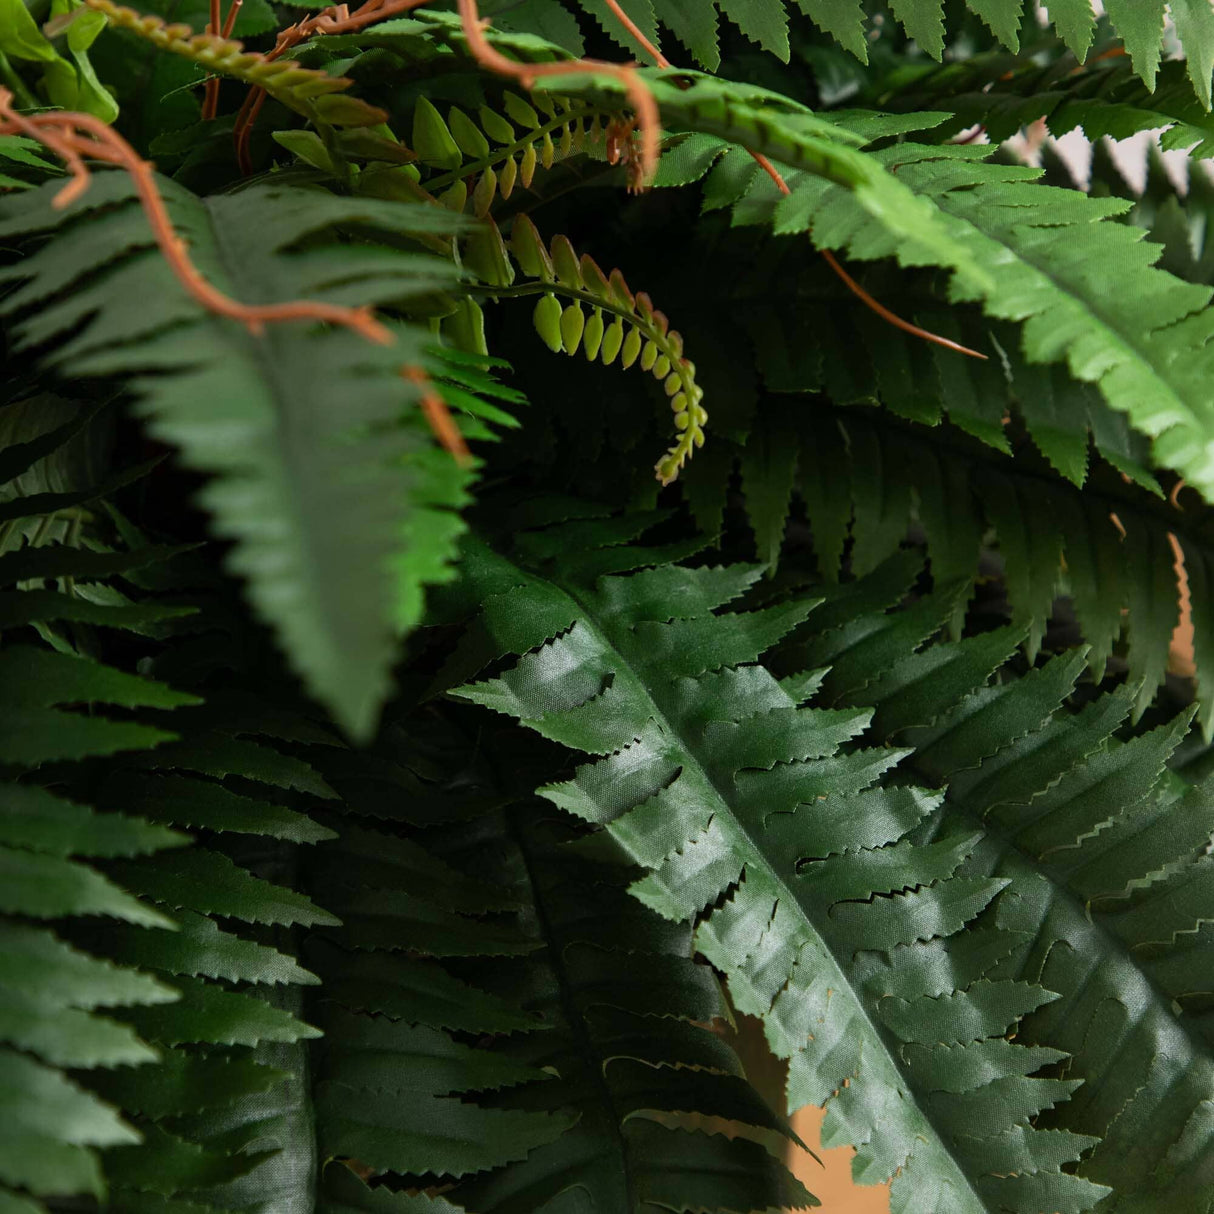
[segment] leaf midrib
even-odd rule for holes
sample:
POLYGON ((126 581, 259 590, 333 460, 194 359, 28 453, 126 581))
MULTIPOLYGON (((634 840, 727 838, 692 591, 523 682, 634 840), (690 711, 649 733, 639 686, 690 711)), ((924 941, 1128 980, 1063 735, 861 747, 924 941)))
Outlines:
MULTIPOLYGON (((975 1190, 968 1175, 957 1161, 946 1137, 918 1096, 918 1085, 912 1082, 895 1051, 890 1050, 884 1032, 874 1021, 832 948, 816 927, 791 888, 732 809, 731 803, 707 772, 696 754, 674 727, 647 680, 641 677, 598 621, 597 615, 579 593, 565 587, 549 582, 576 605, 583 627, 588 627, 645 695, 653 710, 652 718, 665 735, 674 740, 707 787, 712 789, 734 828, 747 842, 782 898, 786 899, 797 908, 797 913, 834 967, 858 1014, 880 1044, 893 1068, 906 1082, 907 1090, 915 1093, 914 1106, 933 1130, 944 1154, 953 1164, 956 1174, 982 1210, 988 1209, 986 1202, 975 1190)), ((796 706, 790 697, 789 706, 796 706)))
MULTIPOLYGON (((281 374, 273 335, 267 331, 259 338, 240 325, 239 341, 273 404, 273 434, 278 441, 267 442, 268 468, 278 468, 284 475, 274 478, 284 490, 283 500, 290 503, 293 533, 287 548, 314 556, 313 538, 325 531, 306 522, 316 513, 308 508, 309 493, 300 489, 299 478, 290 471, 301 466, 294 454, 300 445, 291 421, 290 391, 281 374)), ((333 651, 327 639, 342 632, 341 608, 332 602, 327 583, 319 575, 326 562, 306 558, 297 562, 290 575, 311 586, 309 594, 297 596, 293 611, 311 615, 310 607, 318 613, 317 624, 312 626, 315 637, 331 651, 330 660, 341 655, 333 651)), ((206 217, 216 263, 220 266, 226 283, 235 283, 239 289, 247 284, 240 271, 240 260, 225 240, 222 216, 216 216, 215 203, 224 203, 224 194, 196 199, 206 217)), ((247 532, 242 542, 262 547, 265 540, 247 532)), ((204 318, 229 329, 221 317, 204 312, 204 318)), ((296 328, 307 323, 297 320, 284 323, 296 328)), ((232 296, 249 303, 242 293, 232 296)), ((254 295, 261 295, 253 282, 254 295)), ((283 582, 281 573, 274 580, 283 582)))
MULTIPOLYGON (((1204 1055, 1210 1070, 1214 1075, 1214 1045, 1185 1025, 1172 1009, 1172 1001, 1137 964, 1131 953, 1130 946, 1105 923, 1102 914, 1088 915, 1081 900, 1064 881, 1057 879, 1049 869, 1019 847, 1001 827, 964 808, 956 801, 945 799, 944 817, 960 818, 982 832, 996 850, 996 863, 991 866, 993 872, 1003 872, 1012 879, 1011 889, 1028 881, 1043 880, 1051 891, 1055 908, 1060 902, 1065 906, 1067 917, 1096 932, 1110 957, 1119 957, 1130 972, 1138 976, 1156 1009, 1165 1012, 1165 1021, 1175 1026, 1185 1040, 1200 1043, 1191 1051, 1195 1055, 1204 1055), (1021 871, 1005 872, 1004 865, 1010 860, 1008 867, 1021 871)), ((1117 1051, 1119 1058, 1131 1043, 1132 1030, 1126 1030, 1117 1051)), ((1092 1157, 1100 1153, 1106 1138, 1100 1134, 1101 1141, 1094 1149, 1092 1157)), ((909 760, 910 768, 919 770, 913 754, 909 760)), ((1028 974, 1025 979, 1040 984, 1038 979, 1028 974)), ((1034 945, 1043 932, 1039 931, 1034 935, 1034 945)), ((1141 1023, 1141 1015, 1134 1023, 1141 1023)))
POLYGON ((603 1070, 601 1053, 595 1046, 584 1017, 577 1007, 572 992, 573 985, 564 962, 564 946, 556 947, 555 943, 559 938, 549 913, 543 889, 535 873, 535 861, 526 828, 519 820, 518 812, 508 810, 505 816, 517 844, 532 891, 534 908, 547 949, 550 964, 556 978, 561 1008, 576 1050, 592 1064, 588 1067, 612 1127, 614 1143, 621 1161, 622 1183, 630 1200, 629 1209, 633 1209, 640 1199, 635 1193, 628 1144, 622 1129, 622 1121, 603 1070))

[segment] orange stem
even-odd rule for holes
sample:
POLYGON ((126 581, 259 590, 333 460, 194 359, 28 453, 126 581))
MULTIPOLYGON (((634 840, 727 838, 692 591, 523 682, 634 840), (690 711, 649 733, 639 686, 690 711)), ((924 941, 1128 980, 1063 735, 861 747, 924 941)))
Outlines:
POLYGON ((421 367, 409 366, 402 369, 401 376, 421 388, 420 405, 431 429, 441 444, 456 460, 462 467, 471 465, 472 457, 462 433, 458 429, 447 405, 440 394, 435 390, 429 378, 421 367))
POLYGON ((231 36, 238 14, 243 5, 244 0, 233 0, 220 35, 226 39, 231 36))
MULTIPOLYGON (((879 302, 854 280, 829 250, 818 250, 833 271, 854 295, 875 313, 889 324, 916 337, 977 359, 987 361, 989 356, 922 328, 902 319, 879 302)), ((782 195, 788 196, 791 192, 782 176, 766 156, 752 151, 750 155, 771 178, 782 195)))
MULTIPOLYGON (((202 121, 208 121, 214 118, 217 112, 219 95, 219 86, 220 82, 217 76, 209 77, 204 86, 204 96, 201 114, 202 121)), ((219 35, 222 25, 221 0, 210 0, 210 18, 206 26, 205 32, 209 35, 219 35)))
MULTIPOLYGON (((273 61, 315 33, 338 34, 354 31, 374 22, 420 6, 427 0, 369 0, 351 15, 346 4, 332 6, 279 32, 274 48, 265 55, 266 61, 273 61)), ((253 125, 265 101, 264 89, 253 88, 238 113, 233 130, 234 147, 239 171, 246 177, 253 171, 249 149, 253 125)), ((233 0, 238 7, 244 0, 233 0)))
POLYGON ((988 355, 906 321, 888 309, 872 296, 851 277, 829 250, 821 249, 820 253, 834 272, 853 294, 876 314, 891 325, 915 337, 976 359, 987 361, 988 355))
MULTIPOLYGON (((822 256, 841 281, 868 307, 884 320, 899 329, 929 342, 984 361, 989 356, 924 329, 904 320, 881 304, 858 284, 844 269, 828 250, 820 250, 822 256)), ((659 68, 671 68, 671 63, 642 33, 616 0, 605 0, 606 4, 631 36, 638 42, 659 68)), ((770 177, 782 195, 788 196, 791 191, 780 173, 765 155, 747 149, 754 160, 770 177)), ((466 0, 460 0, 462 14, 466 0)))
MULTIPOLYGON (((58 155, 69 169, 70 181, 54 196, 53 205, 63 209, 86 191, 92 177, 84 157, 119 166, 130 175, 161 254, 188 294, 209 311, 241 322, 255 335, 262 334, 266 323, 301 320, 339 324, 378 344, 392 345, 394 335, 374 317, 370 307, 348 308, 315 301, 299 301, 268 305, 244 305, 212 286, 190 260, 184 240, 177 235, 148 163, 112 128, 89 114, 54 111, 27 117, 14 109, 12 92, 0 86, 0 134, 25 134, 58 155)), ((419 403, 437 439, 463 467, 472 460, 469 450, 445 403, 420 368, 405 367, 400 374, 423 389, 419 403)))
POLYGON ((540 78, 587 72, 610 76, 621 82, 635 109, 641 137, 641 162, 643 180, 650 180, 656 171, 660 145, 660 114, 652 93, 637 74, 633 66, 588 59, 539 64, 523 64, 507 58, 490 45, 482 32, 489 23, 479 17, 476 0, 457 0, 463 31, 474 59, 485 68, 505 77, 517 80, 526 88, 532 89, 540 78))
MULTIPOLYGON (((476 0, 458 0, 463 31, 474 59, 492 72, 517 80, 530 90, 541 77, 589 72, 612 76, 621 82, 635 109, 640 130, 642 177, 649 180, 656 171, 660 139, 660 117, 655 99, 631 66, 588 59, 542 64, 521 64, 497 52, 484 37, 483 30, 489 23, 479 17, 476 0)), ((333 34, 353 32, 391 16, 417 8, 428 0, 367 0, 352 15, 345 5, 333 6, 280 32, 275 47, 265 58, 272 60, 316 33, 333 34)), ((250 128, 262 103, 246 101, 236 119, 234 134, 238 164, 246 175, 251 169, 248 153, 250 128)), ((614 0, 606 1, 649 54, 656 56, 663 66, 670 66, 614 0)))
POLYGON ((260 88, 253 88, 246 97, 235 121, 233 133, 237 163, 239 170, 243 176, 249 176, 252 172, 252 165, 249 147, 252 135, 253 126, 267 98, 266 92, 260 88))
POLYGON ((627 14, 617 0, 605 0, 607 6, 621 24, 659 68, 666 69, 672 66, 670 62, 657 47, 652 44, 627 14))

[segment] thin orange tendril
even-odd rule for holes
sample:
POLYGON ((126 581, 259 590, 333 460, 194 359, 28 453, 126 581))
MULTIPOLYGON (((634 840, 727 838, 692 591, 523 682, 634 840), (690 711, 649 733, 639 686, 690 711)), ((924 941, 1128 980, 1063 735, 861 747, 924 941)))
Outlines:
MULTIPOLYGON (((88 188, 92 176, 85 159, 116 165, 129 174, 161 255, 188 294, 206 310, 242 323, 254 336, 262 334, 267 323, 295 321, 325 322, 348 328, 370 342, 387 346, 395 341, 390 330, 376 319, 370 306, 352 308, 315 301, 296 301, 265 305, 247 305, 228 296, 208 282, 189 257, 186 242, 177 234, 155 181, 153 170, 118 133, 91 114, 56 111, 25 116, 14 109, 12 91, 0 86, 0 135, 22 134, 35 140, 62 159, 71 178, 56 194, 51 205, 60 210, 77 200, 88 188)), ((464 466, 471 460, 470 453, 443 400, 420 368, 405 366, 400 375, 421 389, 421 407, 439 442, 464 466)))
POLYGON ((446 449, 453 454, 460 463, 466 466, 472 458, 463 436, 456 425, 443 398, 434 388, 423 370, 415 366, 404 368, 401 373, 404 378, 418 386, 420 393, 420 405, 432 430, 446 449))
POLYGON ((474 59, 482 66, 502 76, 518 80, 525 88, 531 89, 542 78, 586 72, 614 77, 623 85, 635 111, 641 138, 641 164, 644 181, 651 180, 656 171, 660 144, 660 114, 654 96, 636 72, 635 66, 589 59, 537 64, 523 64, 510 59, 493 48, 485 38, 483 30, 489 23, 479 17, 476 0, 457 0, 463 31, 474 59))
MULTIPOLYGON (((621 82, 635 110, 641 138, 641 170, 646 182, 656 172, 660 143, 660 117, 656 101, 632 65, 585 59, 538 64, 520 63, 501 54, 490 45, 483 32, 490 22, 480 17, 476 0, 457 0, 462 29, 473 59, 489 71, 518 81, 529 90, 542 78, 586 72, 609 76, 621 82)), ((275 46, 265 57, 272 61, 314 34, 339 34, 355 31, 386 18, 421 6, 427 0, 369 0, 351 14, 346 5, 333 6, 280 32, 275 46)), ((247 174, 251 168, 248 149, 251 127, 264 101, 264 92, 255 89, 238 113, 234 133, 239 167, 247 174)), ((641 45, 650 50, 650 44, 637 31, 641 45)), ((608 0, 614 12, 623 13, 612 0, 608 0)))
MULTIPOLYGON (((229 39, 244 0, 233 0, 226 18, 221 21, 221 0, 210 0, 210 18, 206 27, 206 33, 229 39)), ((214 76, 207 80, 204 91, 204 100, 200 117, 205 121, 213 119, 216 115, 218 108, 220 77, 214 76)))
MULTIPOLYGON (((906 321, 881 304, 854 280, 829 250, 818 250, 833 271, 851 292, 876 314, 891 325, 916 337, 977 359, 987 360, 987 355, 906 321)), ((649 41, 616 0, 604 1, 621 24, 660 69, 670 69, 672 65, 659 49, 649 41)), ((752 158, 767 173, 782 195, 788 196, 791 191, 780 173, 766 156, 747 149, 752 158)))

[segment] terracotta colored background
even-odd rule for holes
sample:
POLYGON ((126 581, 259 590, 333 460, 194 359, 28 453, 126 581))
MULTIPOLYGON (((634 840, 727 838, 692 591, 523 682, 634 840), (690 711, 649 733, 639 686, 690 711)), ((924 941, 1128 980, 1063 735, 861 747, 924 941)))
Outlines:
POLYGON ((823 1112, 814 1106, 798 1111, 792 1119, 793 1129, 822 1159, 821 1165, 810 1155, 796 1148, 790 1158, 793 1171, 822 1204, 822 1214, 889 1214, 888 1186, 856 1186, 851 1180, 850 1163, 855 1151, 847 1146, 823 1151, 820 1146, 819 1133, 823 1112))

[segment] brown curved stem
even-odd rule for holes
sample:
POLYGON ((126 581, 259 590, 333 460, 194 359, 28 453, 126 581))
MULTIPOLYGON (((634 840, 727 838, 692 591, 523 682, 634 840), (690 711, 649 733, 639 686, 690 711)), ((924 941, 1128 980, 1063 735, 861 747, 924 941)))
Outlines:
POLYGON ((130 175, 162 256, 188 294, 209 311, 238 321, 259 335, 267 322, 305 320, 331 323, 352 329, 376 344, 391 345, 392 334, 373 317, 370 307, 352 308, 315 301, 302 301, 265 305, 247 305, 231 298, 207 281, 190 259, 185 242, 177 235, 155 182, 151 164, 143 159, 114 130, 92 115, 68 112, 50 112, 32 117, 16 114, 11 108, 11 95, 0 89, 0 133, 24 133, 62 156, 72 173, 72 180, 57 194, 53 204, 61 209, 79 197, 88 186, 91 175, 84 163, 84 157, 120 166, 130 175))
POLYGON ((472 457, 462 434, 457 427, 443 398, 435 389, 430 379, 420 367, 408 366, 401 370, 402 377, 418 386, 421 393, 419 402, 431 429, 440 442, 453 456, 460 465, 466 467, 472 463, 472 457))
MULTIPOLYGON (((190 259, 185 241, 177 234, 155 181, 152 167, 113 129, 90 114, 57 111, 25 116, 14 108, 12 91, 0 86, 0 135, 21 134, 33 139, 61 158, 71 175, 66 185, 56 194, 52 205, 62 209, 80 197, 92 179, 85 158, 118 166, 129 173, 161 254, 187 293, 207 311, 241 322, 253 335, 261 335, 267 323, 298 321, 324 322, 344 327, 377 344, 390 345, 395 341, 390 330, 374 317, 371 307, 350 308, 317 301, 295 301, 266 305, 248 305, 237 301, 209 283, 190 259)), ((403 367, 401 375, 422 387, 420 405, 437 439, 464 466, 472 457, 442 398, 419 367, 403 367)))
POLYGON ((644 34, 628 15, 617 0, 605 0, 606 5, 620 23, 658 67, 664 69, 672 67, 670 62, 655 45, 650 42, 644 34))
MULTIPOLYGON (((202 121, 208 121, 214 118, 218 109, 219 87, 219 77, 211 76, 206 80, 201 115, 202 121)), ((210 0, 209 19, 204 31, 209 35, 219 35, 222 25, 221 0, 210 0)))
POLYGON ((479 17, 476 0, 458 0, 458 9, 464 34, 474 59, 487 69, 505 77, 517 80, 526 88, 531 89, 539 79, 563 75, 587 73, 610 76, 623 85, 636 114, 641 140, 641 160, 643 181, 651 180, 657 166, 660 141, 660 113, 652 93, 637 74, 634 66, 588 59, 538 64, 523 64, 507 58, 490 45, 482 32, 488 23, 479 17))
POLYGON ((247 95, 234 123, 233 134, 237 164, 242 176, 248 176, 253 172, 249 146, 255 121, 265 103, 267 95, 264 89, 254 87, 247 95))
POLYGON ((853 294, 882 319, 893 326, 915 337, 979 360, 988 361, 988 355, 906 321, 880 303, 852 278, 829 250, 821 249, 820 253, 834 272, 853 294))

